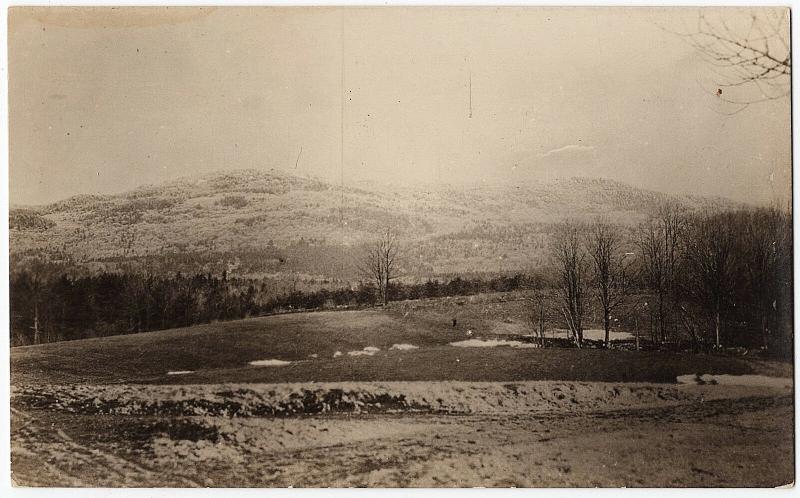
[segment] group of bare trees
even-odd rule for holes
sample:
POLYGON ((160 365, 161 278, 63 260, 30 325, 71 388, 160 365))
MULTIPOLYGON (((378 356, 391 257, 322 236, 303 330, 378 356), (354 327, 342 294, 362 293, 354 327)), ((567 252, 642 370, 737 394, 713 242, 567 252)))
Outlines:
POLYGON ((746 288, 750 290, 753 301, 753 311, 760 330, 764 347, 768 347, 770 340, 770 330, 779 330, 781 326, 791 326, 791 316, 782 315, 780 310, 792 305, 792 252, 793 237, 791 217, 788 213, 774 210, 759 210, 745 214, 743 222, 742 242, 746 250, 743 255, 745 262, 742 276, 746 283, 746 288))
POLYGON ((688 218, 686 211, 676 204, 664 204, 652 215, 638 227, 634 242, 640 256, 638 268, 644 285, 654 301, 652 314, 655 318, 655 333, 659 342, 676 341, 679 335, 675 312, 678 306, 678 271, 683 237, 686 233, 688 218))
POLYGON ((566 223, 556 232, 553 245, 561 312, 565 319, 571 335, 577 346, 582 348, 585 316, 589 299, 594 295, 601 315, 604 332, 604 344, 609 344, 612 319, 612 314, 625 304, 630 288, 630 263, 627 257, 633 255, 624 248, 625 241, 619 228, 602 220, 591 224, 574 222, 566 223))
MULTIPOLYGON (((754 208, 734 210, 692 211, 680 204, 664 203, 637 226, 617 225, 601 219, 590 222, 570 222, 560 225, 552 236, 552 289, 536 289, 531 293, 529 320, 541 345, 545 345, 545 330, 556 314, 565 323, 575 344, 583 348, 585 324, 592 321, 601 323, 604 331, 603 343, 608 347, 613 324, 634 322, 638 340, 640 317, 649 330, 650 342, 663 345, 724 346, 753 342, 754 333, 760 334, 760 346, 765 349, 791 342, 792 240, 791 213, 775 208, 754 208)), ((389 227, 365 245, 358 264, 363 278, 374 285, 379 303, 388 303, 390 283, 400 276, 401 246, 397 232, 389 227)))
MULTIPOLYGON (((685 340, 721 347, 727 338, 734 342, 735 334, 759 333, 761 346, 766 349, 781 341, 791 340, 792 239, 791 216, 788 212, 772 208, 745 209, 733 211, 691 212, 679 205, 665 204, 634 229, 598 221, 590 224, 571 222, 564 225, 553 236, 554 283, 558 294, 560 311, 577 346, 583 346, 583 329, 588 309, 592 307, 603 326, 607 345, 614 315, 645 312, 650 319, 651 341, 679 345, 685 340)), ((533 314, 539 312, 535 301, 533 314)))
POLYGON ((553 248, 558 276, 558 287, 561 300, 561 312, 565 319, 571 335, 577 346, 581 347, 583 343, 583 321, 585 316, 588 275, 587 255, 584 246, 583 237, 584 225, 577 223, 568 223, 561 227, 556 234, 553 248))
POLYGON ((736 235, 733 224, 732 214, 726 213, 713 216, 697 216, 692 219, 684 239, 683 256, 685 263, 686 294, 707 311, 713 323, 714 343, 718 349, 721 345, 721 331, 723 316, 727 304, 731 302, 734 290, 735 254, 736 235))
POLYGON ((623 241, 619 231, 611 225, 605 222, 597 222, 590 233, 589 248, 592 260, 593 280, 601 310, 604 333, 604 344, 609 345, 612 313, 625 304, 630 288, 630 260, 627 256, 634 255, 622 247, 623 241))

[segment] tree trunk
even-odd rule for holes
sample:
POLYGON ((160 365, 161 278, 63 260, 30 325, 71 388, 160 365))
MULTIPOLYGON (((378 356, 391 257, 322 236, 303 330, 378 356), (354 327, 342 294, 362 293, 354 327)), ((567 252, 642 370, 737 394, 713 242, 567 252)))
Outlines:
POLYGON ((720 347, 720 313, 718 309, 715 313, 715 324, 716 344, 716 348, 719 349, 720 347))
POLYGON ((605 336, 604 343, 605 347, 608 348, 610 343, 610 317, 608 312, 605 312, 604 315, 604 321, 603 319, 605 336))
POLYGON ((34 323, 33 327, 34 333, 34 344, 39 344, 40 342, 39 317, 38 319, 38 303, 34 303, 34 323))
POLYGON ((542 349, 543 348, 545 347, 545 341, 544 318, 544 308, 543 304, 540 308, 539 326, 540 340, 542 349))
POLYGON ((662 344, 665 342, 665 337, 664 302, 663 296, 660 292, 658 300, 659 300, 658 317, 658 329, 659 339, 662 344))

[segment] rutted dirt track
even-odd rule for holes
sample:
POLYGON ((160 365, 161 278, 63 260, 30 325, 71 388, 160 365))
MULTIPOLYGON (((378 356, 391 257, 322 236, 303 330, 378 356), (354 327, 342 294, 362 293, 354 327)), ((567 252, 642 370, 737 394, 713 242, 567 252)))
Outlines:
POLYGON ((790 388, 551 382, 479 383, 456 382, 394 383, 287 384, 223 386, 103 386, 15 387, 12 396, 12 465, 14 482, 21 485, 78 486, 701 486, 779 486, 793 481, 793 403, 790 388))

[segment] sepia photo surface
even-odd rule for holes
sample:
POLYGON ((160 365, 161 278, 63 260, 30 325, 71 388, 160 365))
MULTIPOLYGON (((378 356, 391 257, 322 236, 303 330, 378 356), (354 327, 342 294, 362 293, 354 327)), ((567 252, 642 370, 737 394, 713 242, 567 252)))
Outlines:
POLYGON ((170 8, 12 7, 8 15, 11 480, 19 487, 775 487, 794 485, 791 61, 789 8, 321 7, 170 8))

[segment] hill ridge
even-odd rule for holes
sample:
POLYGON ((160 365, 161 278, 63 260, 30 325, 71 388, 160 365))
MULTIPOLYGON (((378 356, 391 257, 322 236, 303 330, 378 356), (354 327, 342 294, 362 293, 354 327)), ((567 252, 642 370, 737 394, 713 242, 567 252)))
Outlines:
POLYGON ((181 178, 112 195, 81 195, 45 205, 10 210, 10 243, 13 265, 40 257, 77 266, 109 270, 119 269, 120 261, 165 260, 158 268, 179 267, 186 271, 218 271, 220 267, 255 275, 275 275, 279 278, 346 276, 342 259, 385 227, 395 227, 412 252, 416 274, 454 273, 493 270, 511 271, 542 264, 547 239, 554 224, 567 219, 591 219, 602 216, 610 221, 630 225, 646 217, 664 202, 677 202, 691 209, 708 207, 731 208, 737 205, 726 199, 679 196, 642 189, 615 180, 588 177, 558 178, 548 182, 472 186, 406 187, 351 185, 343 187, 319 179, 295 175, 287 171, 251 169, 215 172, 181 178))

